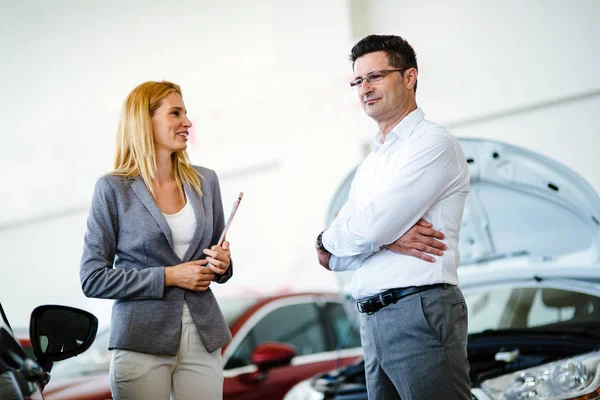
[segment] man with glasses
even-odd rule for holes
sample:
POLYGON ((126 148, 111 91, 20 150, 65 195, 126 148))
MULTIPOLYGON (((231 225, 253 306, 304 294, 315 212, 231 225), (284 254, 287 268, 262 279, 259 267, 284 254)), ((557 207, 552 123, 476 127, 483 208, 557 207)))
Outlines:
POLYGON ((418 73, 416 55, 410 44, 400 37, 373 35, 364 38, 352 48, 351 55, 355 77, 349 84, 355 89, 365 112, 377 123, 379 130, 371 145, 372 151, 357 170, 347 201, 330 227, 318 236, 316 244, 320 265, 334 271, 354 270, 351 289, 361 316, 361 332, 369 399, 383 400, 470 399, 470 382, 466 348, 467 340, 467 310, 462 293, 458 288, 457 268, 459 263, 458 239, 470 178, 465 157, 459 142, 443 127, 427 120, 415 101, 418 73), (445 236, 433 230, 431 225, 443 232, 445 236))

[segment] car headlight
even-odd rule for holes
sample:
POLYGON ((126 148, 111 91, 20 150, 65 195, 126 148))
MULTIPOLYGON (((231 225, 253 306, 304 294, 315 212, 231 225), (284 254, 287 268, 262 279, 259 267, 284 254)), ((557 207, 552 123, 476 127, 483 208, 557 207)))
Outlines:
POLYGON ((600 399, 600 375, 599 371, 600 359, 600 352, 594 352, 581 356, 546 364, 514 373, 487 380, 482 383, 482 388, 493 400, 529 400, 600 399))
POLYGON ((311 378, 300 382, 293 387, 285 396, 283 400, 324 400, 324 394, 315 390, 311 384, 311 378))

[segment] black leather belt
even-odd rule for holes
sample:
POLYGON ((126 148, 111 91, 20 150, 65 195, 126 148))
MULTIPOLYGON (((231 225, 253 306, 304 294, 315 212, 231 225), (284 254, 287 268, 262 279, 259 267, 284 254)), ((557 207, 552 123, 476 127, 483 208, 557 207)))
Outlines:
POLYGON ((360 313, 372 314, 385 307, 396 302, 400 299, 416 293, 431 289, 437 287, 446 287, 450 285, 442 282, 437 284, 418 286, 414 286, 403 288, 390 289, 379 294, 357 302, 357 308, 360 313))

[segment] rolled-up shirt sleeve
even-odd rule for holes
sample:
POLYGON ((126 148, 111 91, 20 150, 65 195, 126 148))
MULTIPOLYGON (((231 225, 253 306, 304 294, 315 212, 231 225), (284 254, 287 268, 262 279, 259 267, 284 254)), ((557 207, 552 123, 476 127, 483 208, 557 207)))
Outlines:
POLYGON ((353 256, 343 257, 339 257, 332 254, 329 261, 328 265, 331 271, 339 272, 340 271, 349 271, 358 269, 366 259, 376 252, 371 252, 353 256))
POLYGON ((433 133, 418 139, 411 144, 403 161, 397 163, 395 167, 394 179, 386 183, 387 187, 373 196, 366 206, 354 212, 350 211, 345 215, 340 214, 331 226, 323 235, 323 244, 334 257, 348 258, 363 255, 348 262, 334 261, 335 268, 355 269, 358 259, 361 263, 366 259, 365 254, 370 255, 378 251, 383 246, 393 243, 405 233, 460 179, 460 167, 454 141, 446 135, 433 133), (347 268, 354 265, 355 268, 347 268))

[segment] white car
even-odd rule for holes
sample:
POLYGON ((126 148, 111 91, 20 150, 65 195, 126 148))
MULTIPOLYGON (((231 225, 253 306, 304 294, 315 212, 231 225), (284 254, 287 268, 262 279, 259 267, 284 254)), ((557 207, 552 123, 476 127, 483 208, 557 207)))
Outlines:
MULTIPOLYGON (((461 266, 459 270, 460 285, 467 301, 469 316, 469 338, 468 351, 473 400, 561 399, 600 400, 600 198, 583 178, 568 168, 546 157, 512 145, 485 140, 461 139, 471 172, 471 190, 466 206, 460 238, 461 266)), ((363 363, 318 375, 297 385, 286 395, 285 400, 354 400, 367 399, 363 363)), ((346 199, 352 175, 342 183, 330 210, 330 220, 346 199)), ((342 286, 347 293, 350 274, 344 272, 341 276, 342 286)))

